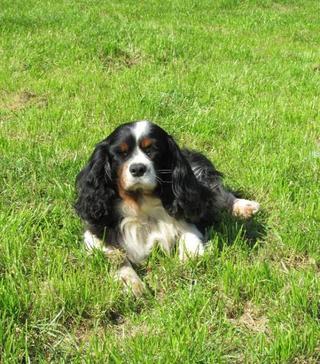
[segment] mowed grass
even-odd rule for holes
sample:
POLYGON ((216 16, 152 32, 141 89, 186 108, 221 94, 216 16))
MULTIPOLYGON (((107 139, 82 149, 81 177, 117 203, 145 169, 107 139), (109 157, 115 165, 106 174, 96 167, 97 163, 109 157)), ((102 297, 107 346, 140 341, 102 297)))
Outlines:
POLYGON ((319 207, 320 123, 320 5, 318 0, 239 1, 235 0, 199 1, 184 0, 164 1, 2 1, 0 5, 0 171, 1 177, 0 188, 0 342, 2 363, 288 363, 320 363, 319 207), (139 271, 149 289, 138 301, 111 278, 115 267, 99 253, 88 255, 82 246, 82 225, 73 210, 75 177, 85 163, 96 144, 121 123, 137 119, 151 119, 173 134, 180 144, 203 151, 226 176, 227 185, 260 202, 263 210, 253 221, 245 223, 227 218, 211 237, 205 257, 182 265, 174 253, 170 258, 157 250, 139 271))

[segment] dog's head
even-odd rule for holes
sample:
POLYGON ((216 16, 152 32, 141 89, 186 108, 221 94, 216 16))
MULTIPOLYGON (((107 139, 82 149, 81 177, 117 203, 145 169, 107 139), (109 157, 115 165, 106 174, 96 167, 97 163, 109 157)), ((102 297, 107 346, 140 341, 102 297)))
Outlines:
POLYGON ((173 138, 158 126, 148 121, 139 121, 121 125, 116 129, 104 140, 97 145, 88 163, 77 177, 78 199, 75 206, 79 215, 90 224, 108 227, 113 227, 121 217, 116 215, 115 202, 128 197, 138 200, 143 194, 159 197, 168 213, 173 216, 194 220, 201 217, 202 201, 201 189, 190 167, 173 138))

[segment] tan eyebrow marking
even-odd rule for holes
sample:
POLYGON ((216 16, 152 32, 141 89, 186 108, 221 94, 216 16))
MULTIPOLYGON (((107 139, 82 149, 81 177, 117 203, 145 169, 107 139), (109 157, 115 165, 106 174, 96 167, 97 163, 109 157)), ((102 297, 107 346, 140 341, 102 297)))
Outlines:
POLYGON ((152 145, 153 142, 152 139, 146 137, 145 139, 144 137, 140 143, 141 148, 147 148, 152 145))
POLYGON ((121 152, 127 152, 129 148, 128 144, 124 142, 120 144, 120 148, 121 152))

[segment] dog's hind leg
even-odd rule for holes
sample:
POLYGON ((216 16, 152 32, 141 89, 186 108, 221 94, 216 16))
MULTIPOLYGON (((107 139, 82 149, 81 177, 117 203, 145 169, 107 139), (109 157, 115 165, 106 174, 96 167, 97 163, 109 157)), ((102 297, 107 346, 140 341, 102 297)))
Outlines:
MULTIPOLYGON (((222 173, 216 170, 213 164, 203 155, 201 153, 188 150, 184 150, 183 153, 190 165, 197 180, 212 193, 211 200, 210 208, 214 210, 227 210, 234 216, 246 219, 251 217, 259 211, 260 206, 258 202, 241 198, 237 198, 233 193, 228 191, 223 185, 222 178, 222 173)), ((213 212, 210 210, 209 214, 213 212)))
POLYGON ((258 212, 260 208, 260 204, 254 200, 250 200, 238 198, 224 188, 222 184, 220 184, 215 187, 214 191, 216 203, 219 207, 223 209, 227 209, 233 216, 245 219, 248 219, 258 212))

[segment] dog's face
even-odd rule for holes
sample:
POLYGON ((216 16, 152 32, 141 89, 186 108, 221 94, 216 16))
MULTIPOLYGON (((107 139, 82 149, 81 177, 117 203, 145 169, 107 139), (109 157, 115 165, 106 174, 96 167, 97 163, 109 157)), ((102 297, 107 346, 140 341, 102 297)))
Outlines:
POLYGON ((117 214, 115 205, 119 199, 137 198, 144 194, 152 195, 160 199, 164 207, 170 215, 177 217, 182 216, 191 220, 198 219, 201 213, 202 207, 201 187, 198 183, 190 167, 173 138, 157 125, 147 121, 139 121, 121 125, 111 134, 97 145, 88 163, 77 177, 78 199, 75 206, 78 213, 81 217, 92 225, 114 227, 122 219, 117 214))
POLYGON ((124 125, 117 129, 109 138, 109 160, 111 171, 112 179, 117 179, 119 190, 126 192, 137 192, 137 191, 149 193, 155 190, 161 178, 161 173, 165 172, 159 168, 167 162, 168 171, 171 166, 165 151, 166 146, 168 149, 167 141, 167 137, 161 128, 144 121, 124 125))

